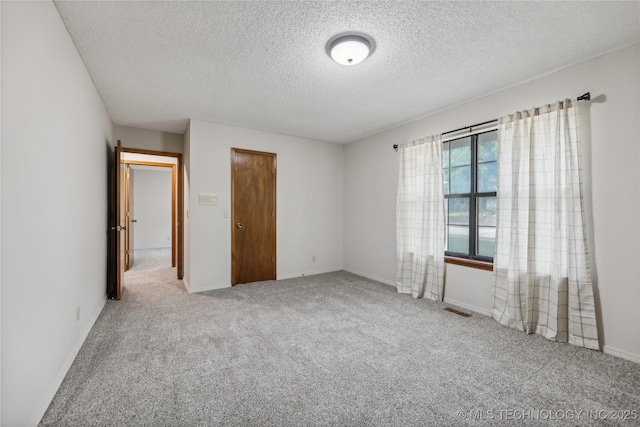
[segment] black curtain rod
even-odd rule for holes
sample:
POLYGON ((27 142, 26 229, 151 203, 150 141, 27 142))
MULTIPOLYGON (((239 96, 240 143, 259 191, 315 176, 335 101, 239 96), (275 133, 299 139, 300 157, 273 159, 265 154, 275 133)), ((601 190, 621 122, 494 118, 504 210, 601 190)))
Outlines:
POLYGON ((475 124, 470 126, 466 126, 461 128, 450 131, 444 132, 440 135, 444 135, 461 131, 466 129, 470 129, 470 130, 476 127, 495 122, 498 120, 496 119, 492 120, 491 120, 484 122, 475 124))
MULTIPOLYGON (((495 120, 491 120, 480 123, 475 124, 470 126, 466 126, 461 128, 450 131, 445 132, 440 135, 444 135, 461 131, 466 129, 470 129, 497 121, 497 119, 493 119, 495 120)), ((590 92, 587 92, 582 95, 578 97, 577 96, 577 101, 586 101, 590 100, 590 92)), ((395 144, 394 143, 393 147, 397 152, 398 146, 399 145, 395 144)))

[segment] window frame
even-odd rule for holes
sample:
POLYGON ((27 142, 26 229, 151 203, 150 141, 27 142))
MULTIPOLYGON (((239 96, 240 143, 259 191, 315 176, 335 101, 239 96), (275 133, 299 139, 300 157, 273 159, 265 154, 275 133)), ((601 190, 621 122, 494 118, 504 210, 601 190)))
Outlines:
MULTIPOLYGON (((470 162, 470 192, 464 193, 444 194, 445 204, 451 198, 467 198, 469 201, 469 253, 462 253, 445 250, 445 261, 449 263, 488 270, 493 270, 493 257, 489 257, 477 254, 478 212, 478 199, 482 197, 497 197, 497 192, 477 192, 478 176, 477 177, 478 164, 478 142, 480 135, 497 131, 497 124, 489 127, 461 134, 453 135, 443 140, 443 144, 455 141, 459 139, 470 138, 471 161, 470 162)), ((448 216, 445 222, 447 237, 448 240, 448 216)))

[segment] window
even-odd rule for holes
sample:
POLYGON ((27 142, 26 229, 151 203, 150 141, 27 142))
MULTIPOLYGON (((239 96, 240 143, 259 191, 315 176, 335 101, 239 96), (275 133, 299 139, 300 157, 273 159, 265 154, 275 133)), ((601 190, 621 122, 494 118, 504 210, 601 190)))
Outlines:
POLYGON ((496 222, 497 147, 497 131, 490 131, 443 142, 443 177, 445 200, 445 212, 446 234, 445 255, 475 260, 492 262, 495 248, 496 222))

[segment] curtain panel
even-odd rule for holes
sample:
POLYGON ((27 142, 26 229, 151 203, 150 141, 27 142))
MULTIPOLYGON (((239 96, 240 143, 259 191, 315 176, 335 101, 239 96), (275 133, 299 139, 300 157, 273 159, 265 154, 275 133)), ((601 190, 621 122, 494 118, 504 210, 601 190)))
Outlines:
POLYGON ((396 284, 398 292, 410 294, 415 298, 426 298, 439 301, 443 298, 445 234, 444 215, 444 199, 442 171, 442 139, 440 134, 402 145, 398 149, 398 166, 399 172, 396 214, 397 252, 397 271, 396 284))
POLYGON ((504 325, 529 333, 539 334, 553 341, 565 342, 592 349, 599 349, 594 301, 586 238, 581 162, 582 162, 577 100, 565 100, 556 104, 517 113, 499 120, 498 138, 497 230, 494 263, 494 291, 492 317, 504 325))

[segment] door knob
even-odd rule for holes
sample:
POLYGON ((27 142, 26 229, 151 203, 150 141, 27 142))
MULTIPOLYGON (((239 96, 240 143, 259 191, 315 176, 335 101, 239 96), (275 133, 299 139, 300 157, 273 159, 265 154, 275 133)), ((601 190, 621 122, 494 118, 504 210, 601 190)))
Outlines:
POLYGON ((244 228, 243 227, 242 223, 237 223, 237 227, 240 229, 244 228))

